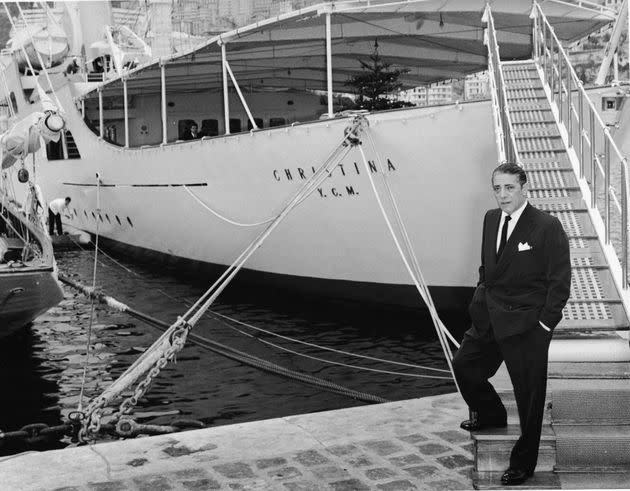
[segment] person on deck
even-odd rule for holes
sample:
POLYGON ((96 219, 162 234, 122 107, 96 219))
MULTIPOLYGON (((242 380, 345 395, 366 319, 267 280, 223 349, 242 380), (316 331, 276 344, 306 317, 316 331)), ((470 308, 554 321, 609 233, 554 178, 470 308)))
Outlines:
POLYGON ((487 211, 483 222, 482 253, 478 284, 469 308, 473 325, 465 334, 462 343, 453 360, 454 373, 461 392, 470 410, 470 419, 461 423, 463 429, 473 431, 507 425, 507 413, 501 399, 489 381, 504 360, 513 385, 520 423, 521 434, 511 453, 509 467, 501 478, 502 485, 519 485, 532 476, 537 463, 546 395, 548 351, 554 329, 562 318, 562 311, 570 295, 571 269, 568 239, 558 219, 531 206, 527 200, 527 175, 517 164, 506 163, 497 167, 492 173, 492 185, 499 208, 487 211))
POLYGON ((66 218, 71 218, 69 213, 68 206, 72 200, 69 196, 64 198, 58 198, 50 202, 48 208, 48 214, 49 234, 54 236, 54 229, 56 225, 58 235, 62 235, 63 233, 61 218, 62 212, 66 218))
POLYGON ((184 134, 183 139, 184 140, 192 140, 201 138, 201 136, 198 130, 198 125, 196 124, 192 124, 189 130, 184 134))

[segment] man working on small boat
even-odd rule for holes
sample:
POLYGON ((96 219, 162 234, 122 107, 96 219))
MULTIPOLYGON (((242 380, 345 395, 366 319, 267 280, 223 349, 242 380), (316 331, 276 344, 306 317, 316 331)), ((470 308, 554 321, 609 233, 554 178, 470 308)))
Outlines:
POLYGON ((470 419, 460 424, 463 429, 471 431, 508 425, 506 409, 496 391, 488 381, 505 361, 513 386, 520 420, 521 434, 511 453, 509 467, 500 479, 503 485, 515 485, 523 483, 533 474, 537 461, 546 393, 548 352, 553 330, 562 318, 562 311, 570 295, 571 269, 568 239, 559 221, 554 217, 531 206, 527 201, 527 175, 519 165, 509 163, 498 166, 492 174, 492 185, 499 208, 487 211, 484 220, 482 242, 482 255, 478 284, 469 308, 473 326, 466 332, 462 343, 453 360, 454 372, 462 394, 470 410, 470 419))
POLYGON ((59 198, 50 202, 48 208, 48 216, 49 234, 54 236, 54 229, 56 225, 58 235, 62 235, 63 233, 61 218, 62 212, 66 218, 70 218, 68 207, 71 201, 70 196, 65 198, 59 198))

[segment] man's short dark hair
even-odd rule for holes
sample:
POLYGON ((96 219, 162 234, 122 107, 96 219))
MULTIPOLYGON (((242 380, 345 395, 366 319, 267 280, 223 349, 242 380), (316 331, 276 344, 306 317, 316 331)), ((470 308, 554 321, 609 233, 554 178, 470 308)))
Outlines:
POLYGON ((71 198, 69 197, 65 197, 65 201, 70 202, 71 200, 71 198))
POLYGON ((526 173, 521 166, 517 165, 518 164, 507 162, 509 163, 504 163, 495 168, 492 174, 492 180, 497 173, 504 174, 518 175, 519 182, 522 186, 527 183, 527 177, 526 173))

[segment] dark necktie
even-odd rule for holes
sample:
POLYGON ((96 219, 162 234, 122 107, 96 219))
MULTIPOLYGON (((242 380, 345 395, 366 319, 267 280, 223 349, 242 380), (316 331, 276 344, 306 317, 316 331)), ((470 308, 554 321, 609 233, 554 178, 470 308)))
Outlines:
POLYGON ((501 233, 499 248, 497 252, 497 260, 499 259, 505 247, 507 240, 508 225, 510 220, 511 220, 511 216, 507 215, 505 218, 501 233))

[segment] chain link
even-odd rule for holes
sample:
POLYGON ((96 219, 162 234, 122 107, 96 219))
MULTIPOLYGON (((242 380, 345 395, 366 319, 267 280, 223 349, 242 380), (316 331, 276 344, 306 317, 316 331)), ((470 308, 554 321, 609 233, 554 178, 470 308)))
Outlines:
MULTIPOLYGON (((111 422, 118 421, 130 413, 147 391, 155 379, 169 362, 175 359, 177 353, 183 349, 189 332, 194 326, 180 316, 169 335, 169 347, 165 349, 143 380, 138 383, 132 395, 124 399, 119 406, 117 413, 113 414, 111 422)), ((83 426, 78 435, 82 441, 94 440, 101 429, 101 424, 102 413, 106 403, 106 398, 101 398, 91 405, 86 411, 83 426)), ((344 140, 341 146, 355 146, 361 144, 360 134, 364 126, 369 124, 364 114, 358 114, 344 132, 344 140)))
MULTIPOLYGON (((168 363, 176 358, 176 354, 183 349, 189 332, 193 326, 181 318, 179 318, 178 323, 174 328, 169 340, 170 345, 162 354, 148 372, 144 379, 138 383, 132 395, 124 399, 120 405, 117 412, 112 417, 112 421, 116 421, 125 415, 129 414, 148 390, 153 382, 168 363)), ((80 438, 84 441, 94 440, 101 429, 101 424, 102 413, 106 403, 106 399, 99 399, 92 407, 88 409, 83 427, 80 433, 80 438)))

